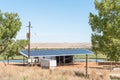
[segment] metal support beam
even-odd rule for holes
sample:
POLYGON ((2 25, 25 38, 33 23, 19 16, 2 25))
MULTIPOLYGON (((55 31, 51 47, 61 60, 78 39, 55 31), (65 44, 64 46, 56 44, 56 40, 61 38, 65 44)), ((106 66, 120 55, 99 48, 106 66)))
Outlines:
POLYGON ((86 77, 88 77, 88 54, 86 54, 86 77))
POLYGON ((59 61, 58 62, 60 67, 60 55, 59 57, 59 61))
POLYGON ((96 63, 97 65, 98 61, 97 59, 98 59, 97 55, 98 55, 96 52, 96 63))
POLYGON ((64 64, 64 66, 66 62, 65 61, 65 56, 63 56, 64 64))
POLYGON ((74 56, 72 56, 72 64, 74 64, 74 56))
POLYGON ((24 64, 24 55, 23 57, 23 66, 24 64))

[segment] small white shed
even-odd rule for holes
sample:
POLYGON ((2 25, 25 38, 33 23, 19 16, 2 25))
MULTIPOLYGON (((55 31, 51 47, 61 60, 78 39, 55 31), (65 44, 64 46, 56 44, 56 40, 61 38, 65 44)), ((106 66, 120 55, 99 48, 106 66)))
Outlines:
POLYGON ((54 69, 57 65, 56 60, 48 59, 41 59, 40 63, 42 68, 54 69))

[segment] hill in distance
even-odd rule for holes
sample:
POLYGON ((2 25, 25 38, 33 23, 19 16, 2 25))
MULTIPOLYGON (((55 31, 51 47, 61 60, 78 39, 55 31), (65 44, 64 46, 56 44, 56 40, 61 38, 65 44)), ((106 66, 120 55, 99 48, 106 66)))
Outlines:
MULTIPOLYGON (((30 49, 36 49, 49 48, 47 49, 52 48, 91 48, 91 43, 31 43, 30 47, 32 48, 30 49)), ((26 46, 26 48, 27 48, 27 47, 26 46)))

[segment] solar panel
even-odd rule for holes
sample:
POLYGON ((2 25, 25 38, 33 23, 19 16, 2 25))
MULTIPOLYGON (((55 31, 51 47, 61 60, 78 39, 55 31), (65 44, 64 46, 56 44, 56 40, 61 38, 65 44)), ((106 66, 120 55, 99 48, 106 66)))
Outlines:
MULTIPOLYGON (((30 50, 30 56, 33 57, 41 57, 46 56, 44 57, 49 56, 67 56, 74 55, 87 54, 93 54, 93 52, 89 50, 83 49, 50 49, 44 50, 46 49, 42 49, 38 50, 30 50)), ((25 56, 26 57, 28 57, 28 51, 27 50, 23 50, 19 53, 25 56)))

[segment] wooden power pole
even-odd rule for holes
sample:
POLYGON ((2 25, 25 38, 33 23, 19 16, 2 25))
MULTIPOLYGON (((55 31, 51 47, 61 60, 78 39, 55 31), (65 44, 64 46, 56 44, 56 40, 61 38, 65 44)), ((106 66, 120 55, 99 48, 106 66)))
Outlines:
POLYGON ((27 35, 28 41, 28 59, 30 59, 30 37, 31 33, 30 30, 31 26, 31 22, 29 20, 28 31, 27 35))

